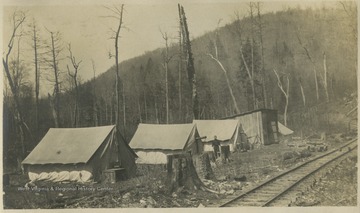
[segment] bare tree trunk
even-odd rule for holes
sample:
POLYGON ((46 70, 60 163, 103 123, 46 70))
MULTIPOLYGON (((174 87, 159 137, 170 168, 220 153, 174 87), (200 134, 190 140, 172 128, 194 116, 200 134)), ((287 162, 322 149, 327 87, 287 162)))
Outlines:
POLYGON ((260 2, 257 2, 256 4, 257 10, 257 14, 259 23, 258 23, 260 42, 261 49, 261 53, 262 69, 261 67, 262 75, 262 90, 264 102, 264 108, 267 108, 267 102, 266 85, 265 67, 264 46, 263 48, 263 28, 261 16, 260 6, 260 2))
POLYGON ((155 119, 157 124, 159 124, 158 110, 156 98, 155 99, 155 119))
POLYGON ((318 85, 317 72, 314 64, 313 68, 314 74, 315 83, 316 95, 317 101, 319 101, 319 92, 318 85))
POLYGON ((255 77, 250 73, 252 73, 249 68, 245 59, 242 49, 242 47, 240 47, 240 53, 247 72, 249 78, 252 91, 253 102, 254 108, 255 109, 256 100, 255 91, 254 81, 253 77, 255 77))
POLYGON ((179 61, 178 70, 178 74, 179 80, 178 78, 179 84, 178 83, 179 91, 179 122, 182 122, 183 118, 182 120, 182 75, 183 65, 182 67, 183 59, 183 49, 181 28, 181 24, 180 23, 179 36, 179 61))
POLYGON ((188 77, 192 94, 192 103, 193 117, 194 119, 198 119, 199 112, 198 111, 198 105, 199 105, 197 92, 196 81, 196 76, 193 58, 191 47, 191 43, 190 41, 189 34, 184 8, 178 4, 179 14, 182 26, 182 34, 184 39, 184 43, 186 48, 187 62, 187 67, 188 77))
POLYGON ((163 33, 160 31, 162 35, 164 40, 165 40, 165 46, 166 46, 164 59, 163 66, 165 70, 165 83, 166 101, 166 122, 168 125, 169 121, 169 99, 168 82, 168 65, 172 57, 169 56, 168 43, 168 38, 167 33, 163 33))
POLYGON ((69 67, 67 64, 68 74, 72 79, 73 79, 75 87, 75 104, 74 123, 74 127, 78 127, 79 123, 79 93, 77 76, 78 74, 78 70, 79 66, 82 61, 76 62, 76 58, 72 55, 71 46, 70 42, 68 46, 69 55, 68 57, 70 60, 74 69, 74 71, 72 74, 69 67))
POLYGON ((181 62, 179 62, 179 113, 178 111, 179 115, 179 122, 182 122, 183 118, 182 120, 182 94, 181 75, 182 66, 181 64, 180 66, 181 62))
POLYGON ((300 77, 299 79, 299 83, 302 96, 303 104, 305 108, 306 105, 306 99, 304 91, 302 84, 302 81, 300 77))
MULTIPOLYGON (((168 125, 169 121, 169 102, 168 81, 168 62, 166 62, 165 67, 165 76, 166 92, 166 122, 168 125)), ((166 53, 167 51, 166 55, 168 55, 168 47, 167 47, 166 48, 166 53)), ((166 46, 167 46, 167 40, 166 38, 166 46)))
POLYGON ((140 103, 139 99, 138 97, 137 103, 138 107, 139 119, 140 123, 142 123, 142 115, 140 103))
POLYGON ((241 58, 244 64, 250 83, 252 91, 252 95, 254 108, 255 108, 256 102, 255 88, 254 83, 254 78, 253 71, 250 70, 249 66, 246 61, 244 56, 242 42, 242 30, 240 24, 240 19, 239 14, 236 14, 237 20, 237 28, 236 28, 238 36, 239 36, 240 52, 241 58))
POLYGON ((59 127, 59 119, 58 121, 60 114, 59 112, 60 108, 60 102, 59 98, 60 92, 58 74, 58 70, 55 53, 54 39, 52 31, 51 34, 52 49, 53 61, 54 72, 55 80, 55 92, 54 103, 54 107, 56 115, 56 123, 57 123, 56 127, 59 127))
POLYGON ((290 81, 289 80, 289 76, 287 76, 287 83, 286 94, 285 98, 286 96, 286 102, 284 112, 284 125, 287 126, 287 114, 289 102, 289 85, 290 81))
POLYGON ((32 40, 33 38, 34 57, 35 75, 35 109, 36 135, 36 139, 38 138, 39 134, 39 90, 40 84, 39 80, 40 76, 40 67, 38 63, 38 39, 36 26, 35 21, 32 26, 33 30, 33 35, 32 40))
POLYGON ((334 83, 335 79, 334 74, 333 72, 330 76, 330 88, 331 94, 334 99, 337 98, 335 96, 334 87, 334 83))
MULTIPOLYGON (((94 126, 98 126, 97 110, 97 106, 96 91, 96 77, 95 79, 96 74, 96 70, 95 63, 93 59, 91 59, 93 71, 93 100, 94 98, 93 103, 93 112, 94 122, 94 126)), ((101 114, 101 109, 100 112, 101 114)), ((100 117, 101 119, 101 116, 100 117)))
POLYGON ((115 117, 115 121, 117 128, 119 128, 120 122, 120 83, 119 59, 119 40, 120 32, 122 27, 123 21, 123 12, 124 4, 122 4, 120 8, 120 9, 115 7, 115 9, 108 9, 110 10, 116 14, 117 16, 116 18, 119 22, 114 38, 115 42, 115 60, 116 70, 115 68, 116 80, 115 84, 116 86, 116 104, 115 117))
POLYGON ((227 71, 220 61, 219 61, 218 57, 216 44, 215 43, 216 57, 215 57, 211 54, 210 53, 208 54, 220 67, 224 73, 228 88, 233 102, 235 109, 237 115, 238 113, 239 115, 240 111, 238 107, 237 102, 232 89, 227 73, 227 71))
POLYGON ((125 92, 125 88, 123 84, 122 92, 123 106, 123 119, 124 131, 123 136, 126 140, 126 101, 125 92))
POLYGON ((273 70, 277 78, 278 82, 278 86, 280 90, 281 90, 284 95, 286 100, 284 112, 284 125, 287 126, 287 114, 289 99, 288 101, 289 97, 289 75, 286 76, 287 80, 287 87, 285 92, 285 88, 284 90, 283 86, 277 71, 274 68, 273 70))
POLYGON ((253 28, 254 24, 253 11, 253 4, 254 3, 250 2, 250 11, 251 27, 251 31, 250 29, 251 35, 251 46, 250 44, 251 50, 251 83, 252 81, 251 85, 252 89, 253 103, 254 109, 256 109, 258 108, 256 99, 254 83, 254 48, 254 42, 255 44, 254 37, 253 28))
POLYGON ((37 128, 36 135, 36 139, 38 139, 39 135, 39 96, 40 80, 40 65, 39 65, 37 70, 36 71, 35 77, 37 80, 35 82, 35 94, 36 104, 35 108, 36 118, 36 130, 37 128))
POLYGON ((147 100, 145 90, 144 93, 144 103, 145 117, 145 122, 148 122, 148 118, 147 105, 147 100))
POLYGON ((50 105, 50 106, 52 110, 52 114, 54 119, 54 124, 57 129, 59 127, 57 115, 56 108, 54 104, 54 97, 52 96, 48 93, 48 98, 50 105))
POLYGON ((14 42, 18 28, 22 25, 26 18, 24 13, 20 12, 19 14, 15 13, 13 14, 12 19, 14 28, 13 29, 11 37, 7 46, 8 50, 5 55, 2 59, 4 70, 9 83, 10 88, 13 95, 14 103, 14 117, 18 124, 17 127, 19 131, 20 140, 21 148, 21 158, 25 157, 26 152, 25 137, 24 127, 26 128, 27 126, 25 122, 22 114, 20 110, 20 103, 18 97, 18 92, 19 92, 15 85, 14 80, 11 75, 9 67, 8 68, 9 62, 9 58, 14 42))
POLYGON ((326 102, 329 102, 328 84, 327 83, 327 70, 326 59, 326 55, 324 51, 323 55, 323 59, 324 73, 323 82, 326 98, 326 102))
POLYGON ((56 128, 60 127, 60 121, 59 123, 60 113, 60 96, 59 77, 59 72, 57 64, 57 51, 55 46, 55 42, 54 33, 52 32, 50 32, 51 36, 51 46, 52 62, 52 66, 54 73, 55 84, 54 86, 53 105, 52 105, 54 112, 54 118, 55 126, 56 128))
POLYGON ((318 86, 317 73, 315 63, 311 57, 309 52, 308 50, 302 42, 300 38, 298 31, 296 34, 299 44, 301 45, 305 52, 307 57, 312 64, 313 66, 314 75, 316 91, 316 96, 318 102, 319 100, 319 91, 318 86))

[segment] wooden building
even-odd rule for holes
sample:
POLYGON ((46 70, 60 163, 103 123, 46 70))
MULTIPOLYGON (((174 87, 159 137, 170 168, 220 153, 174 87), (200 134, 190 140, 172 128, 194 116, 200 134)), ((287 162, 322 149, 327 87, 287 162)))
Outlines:
POLYGON ((242 127, 247 136, 250 143, 254 147, 263 145, 267 145, 277 143, 279 143, 278 134, 278 127, 277 110, 269 109, 259 109, 247 112, 227 117, 223 118, 225 120, 239 120, 242 127))

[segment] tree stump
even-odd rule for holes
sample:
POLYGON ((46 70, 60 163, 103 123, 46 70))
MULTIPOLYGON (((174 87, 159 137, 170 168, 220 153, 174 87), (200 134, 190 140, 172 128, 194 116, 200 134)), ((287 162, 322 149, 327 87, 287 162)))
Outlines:
POLYGON ((210 153, 204 153, 196 158, 196 166, 195 164, 196 170, 200 179, 214 180, 216 179, 212 169, 211 167, 209 154, 213 156, 213 152, 208 152, 210 153))
POLYGON ((200 189, 202 190, 214 192, 213 190, 207 189, 198 176, 198 175, 193 164, 192 157, 188 152, 183 154, 175 154, 167 156, 167 180, 170 191, 174 191, 179 188, 182 187, 189 190, 196 190, 200 189))

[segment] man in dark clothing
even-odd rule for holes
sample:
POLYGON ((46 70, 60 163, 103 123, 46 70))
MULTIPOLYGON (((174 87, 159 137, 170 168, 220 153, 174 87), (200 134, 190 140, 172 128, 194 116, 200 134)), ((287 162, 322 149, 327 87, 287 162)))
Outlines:
POLYGON ((214 136, 214 139, 212 143, 212 146, 214 150, 215 158, 216 158, 220 157, 220 150, 219 145, 220 147, 220 142, 221 141, 217 140, 217 136, 214 136))

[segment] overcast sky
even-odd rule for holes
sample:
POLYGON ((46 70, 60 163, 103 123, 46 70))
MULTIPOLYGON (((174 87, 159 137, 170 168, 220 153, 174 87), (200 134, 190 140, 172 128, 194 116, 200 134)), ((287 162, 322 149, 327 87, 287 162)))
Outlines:
MULTIPOLYGON (((113 40, 109 39, 112 34, 110 28, 116 29, 117 25, 116 20, 102 17, 112 13, 104 7, 105 1, 89 3, 89 1, 79 1, 75 4, 67 1, 61 3, 53 4, 56 1, 21 1, 15 0, 11 1, 5 1, 3 8, 4 9, 3 26, 4 24, 3 43, 5 47, 10 36, 8 33, 11 28, 9 25, 9 17, 15 8, 27 11, 27 23, 31 22, 34 17, 41 31, 41 39, 49 39, 49 34, 45 31, 45 27, 53 31, 59 31, 62 36, 62 41, 65 45, 71 41, 74 56, 79 60, 83 61, 80 67, 79 74, 83 80, 87 80, 92 77, 93 73, 91 63, 92 58, 95 62, 97 74, 104 72, 114 64, 114 58, 109 59, 109 52, 114 53, 113 40)), ((121 31, 120 48, 120 62, 142 54, 146 51, 150 51, 164 46, 164 42, 160 33, 159 29, 167 33, 171 36, 176 37, 178 29, 178 17, 177 2, 171 1, 145 1, 146 4, 139 1, 125 1, 125 12, 123 16, 124 25, 128 28, 121 31)), ((212 1, 212 3, 204 1, 193 3, 189 1, 180 1, 184 7, 188 22, 190 34, 192 38, 200 36, 209 31, 214 30, 217 26, 218 20, 222 19, 220 27, 234 20, 234 12, 238 11, 242 17, 248 14, 248 3, 241 1, 212 1)), ((267 1, 263 4, 263 13, 282 10, 287 8, 300 6, 301 8, 312 7, 321 7, 324 3, 317 1, 308 1, 304 2, 294 1, 279 2, 267 1)), ((20 53, 26 62, 31 63, 33 56, 30 48, 24 39, 23 47, 27 49, 20 53)), ((63 70, 69 61, 65 60, 61 62, 63 70)), ((68 53, 65 47, 63 52, 64 56, 68 53)), ((116 1, 117 4, 121 4, 121 1, 116 1)))

